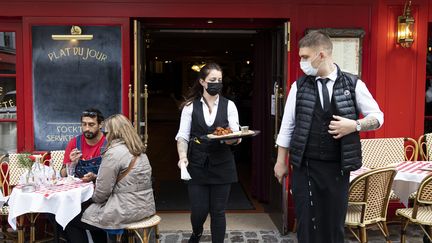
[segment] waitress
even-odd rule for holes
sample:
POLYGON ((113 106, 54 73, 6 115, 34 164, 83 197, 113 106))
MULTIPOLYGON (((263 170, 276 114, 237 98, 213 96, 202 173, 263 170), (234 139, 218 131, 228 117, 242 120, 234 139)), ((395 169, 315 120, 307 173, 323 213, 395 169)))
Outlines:
POLYGON ((234 132, 239 131, 238 110, 233 102, 220 95, 223 86, 222 81, 222 70, 220 66, 214 63, 208 63, 200 70, 198 79, 194 84, 182 105, 182 111, 179 131, 176 136, 179 158, 178 167, 186 166, 192 179, 188 181, 188 190, 191 207, 191 222, 193 230, 189 242, 198 242, 203 232, 203 225, 210 212, 212 243, 222 243, 225 237, 226 225, 225 210, 229 196, 232 183, 237 182, 237 172, 233 154, 229 145, 236 145, 242 140, 236 139, 222 141, 210 141, 199 139, 207 134, 213 133, 216 127, 229 128, 234 132))

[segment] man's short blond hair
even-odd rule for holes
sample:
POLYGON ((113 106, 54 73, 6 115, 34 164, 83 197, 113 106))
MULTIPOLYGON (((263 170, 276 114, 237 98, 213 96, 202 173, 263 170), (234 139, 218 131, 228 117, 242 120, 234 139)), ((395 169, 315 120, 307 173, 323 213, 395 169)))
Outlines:
POLYGON ((304 48, 306 47, 316 49, 322 49, 328 52, 329 55, 331 55, 333 47, 332 41, 331 40, 329 36, 323 31, 319 30, 315 30, 310 32, 302 38, 299 42, 299 48, 304 48))

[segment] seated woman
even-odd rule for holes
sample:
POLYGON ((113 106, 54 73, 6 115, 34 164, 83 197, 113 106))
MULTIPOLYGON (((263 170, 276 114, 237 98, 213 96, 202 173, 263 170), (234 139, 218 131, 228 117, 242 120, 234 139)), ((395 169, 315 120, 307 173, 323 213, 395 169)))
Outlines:
POLYGON ((88 181, 96 179, 95 190, 92 199, 93 203, 83 212, 80 222, 73 221, 65 228, 70 242, 87 242, 86 229, 92 230, 96 227, 101 229, 110 230, 122 229, 128 224, 139 221, 156 213, 151 180, 151 168, 148 158, 144 152, 145 148, 139 136, 134 129, 130 121, 124 115, 118 114, 112 116, 105 121, 105 130, 107 133, 107 150, 102 156, 102 162, 97 176, 91 173, 84 176, 83 180, 88 181))

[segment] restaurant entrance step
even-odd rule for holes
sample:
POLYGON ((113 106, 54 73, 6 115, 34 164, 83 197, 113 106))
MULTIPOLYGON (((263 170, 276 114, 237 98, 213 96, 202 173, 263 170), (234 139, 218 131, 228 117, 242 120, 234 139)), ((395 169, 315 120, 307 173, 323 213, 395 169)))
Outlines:
MULTIPOLYGON (((156 207, 157 211, 185 211, 190 210, 190 207, 188 195, 187 184, 182 181, 178 180, 179 181, 162 181, 156 186, 155 191, 155 199, 156 207)), ((243 187, 240 183, 233 183, 231 189, 230 196, 228 201, 227 210, 251 210, 255 209, 253 205, 245 191, 243 187)))

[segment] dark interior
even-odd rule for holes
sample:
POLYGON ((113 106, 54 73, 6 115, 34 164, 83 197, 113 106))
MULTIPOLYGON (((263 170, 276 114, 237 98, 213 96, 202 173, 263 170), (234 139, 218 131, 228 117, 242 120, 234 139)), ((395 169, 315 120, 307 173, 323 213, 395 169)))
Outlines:
MULTIPOLYGON (((180 29, 146 29, 144 33, 146 74, 146 80, 149 90, 149 136, 148 155, 152 164, 155 181, 156 197, 158 196, 158 187, 162 182, 171 181, 179 181, 180 174, 176 164, 178 160, 175 137, 179 126, 182 98, 196 79, 198 73, 192 69, 192 65, 198 65, 210 62, 215 62, 222 66, 223 70, 224 96, 234 101, 239 112, 240 124, 245 125, 251 124, 252 108, 252 83, 254 79, 253 61, 255 30, 202 30, 180 29)), ((250 197, 251 153, 251 140, 245 140, 239 145, 234 148, 240 183, 250 197)))

